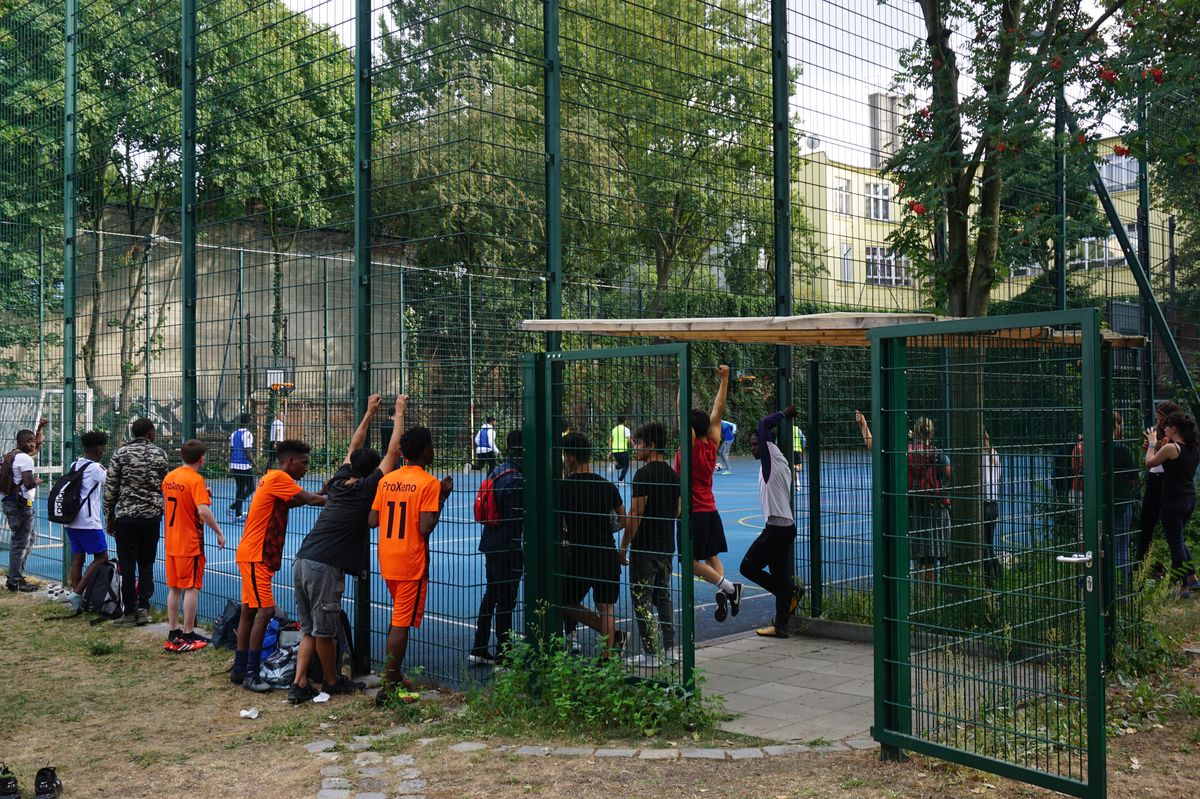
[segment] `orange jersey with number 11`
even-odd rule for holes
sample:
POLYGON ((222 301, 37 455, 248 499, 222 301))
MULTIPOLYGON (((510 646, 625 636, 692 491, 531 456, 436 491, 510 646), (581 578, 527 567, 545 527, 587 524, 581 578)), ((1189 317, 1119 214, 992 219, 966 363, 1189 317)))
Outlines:
POLYGON ((427 576, 427 543, 420 531, 420 513, 439 511, 440 481, 420 467, 407 465, 384 476, 378 486, 372 509, 379 513, 378 555, 381 575, 385 580, 417 580, 427 576))

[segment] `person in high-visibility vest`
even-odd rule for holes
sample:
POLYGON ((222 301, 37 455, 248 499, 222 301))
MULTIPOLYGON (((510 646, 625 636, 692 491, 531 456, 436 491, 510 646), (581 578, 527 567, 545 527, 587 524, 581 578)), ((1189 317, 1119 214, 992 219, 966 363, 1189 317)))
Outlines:
POLYGON ((610 445, 613 459, 618 469, 618 485, 623 488, 630 464, 631 431, 626 425, 626 420, 625 416, 619 416, 616 424, 610 433, 610 445))

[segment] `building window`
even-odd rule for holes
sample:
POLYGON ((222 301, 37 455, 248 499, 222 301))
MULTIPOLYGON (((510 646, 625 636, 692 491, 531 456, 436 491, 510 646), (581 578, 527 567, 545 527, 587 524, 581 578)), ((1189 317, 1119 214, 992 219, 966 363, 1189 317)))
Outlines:
POLYGON ((1039 275, 1045 271, 1043 266, 1035 263, 1032 263, 1024 265, 1012 267, 1011 274, 1012 277, 1027 277, 1039 275))
POLYGON ((833 185, 834 213, 841 215, 850 215, 852 212, 850 188, 850 181, 846 178, 834 178, 833 185))
MULTIPOLYGON (((1119 241, 1115 235, 1104 237, 1090 237, 1081 239, 1068 262, 1068 268, 1076 270, 1090 270, 1120 267, 1125 264, 1124 257, 1119 241)), ((1135 255, 1138 251, 1138 228, 1136 223, 1126 223, 1125 230, 1135 255)))
POLYGON ((1138 172, 1138 161, 1131 156, 1112 154, 1101 159, 1100 168, 1101 177, 1106 188, 1111 192, 1130 190, 1137 188, 1138 172))
POLYGON ((847 282, 853 282, 854 276, 853 251, 852 245, 848 243, 840 243, 840 280, 847 282))
POLYGON ((867 246, 866 251, 866 280, 868 284, 892 286, 912 286, 911 263, 908 258, 898 258, 886 247, 867 246))
POLYGON ((866 189, 867 217, 876 220, 891 221, 891 186, 884 183, 868 183, 866 189))

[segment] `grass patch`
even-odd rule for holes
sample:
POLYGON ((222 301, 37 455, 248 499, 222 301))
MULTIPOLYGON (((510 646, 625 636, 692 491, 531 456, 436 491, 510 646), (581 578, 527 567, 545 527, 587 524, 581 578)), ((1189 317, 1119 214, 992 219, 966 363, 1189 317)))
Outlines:
POLYGON ((88 647, 88 652, 91 657, 103 657, 120 654, 124 651, 124 646, 121 642, 99 641, 94 641, 88 647))

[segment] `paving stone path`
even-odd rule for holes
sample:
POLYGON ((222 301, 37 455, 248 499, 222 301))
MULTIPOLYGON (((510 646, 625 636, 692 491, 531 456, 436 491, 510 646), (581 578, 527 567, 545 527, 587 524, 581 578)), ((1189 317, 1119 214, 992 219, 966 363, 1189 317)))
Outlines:
MULTIPOLYGON (((328 763, 321 770, 322 784, 315 799, 424 799, 428 785, 411 754, 386 755, 369 750, 373 742, 409 732, 406 727, 396 727, 374 736, 358 736, 350 743, 340 745, 332 739, 320 739, 305 745, 308 752, 328 763)), ((508 744, 494 746, 481 742, 467 741, 447 744, 446 751, 463 754, 487 751, 522 757, 572 757, 621 758, 648 760, 706 760, 735 761, 792 755, 810 752, 840 752, 875 748, 878 744, 871 739, 860 738, 814 746, 794 744, 736 748, 599 748, 582 746, 558 747, 508 744)), ((442 741, 437 738, 421 738, 416 741, 420 747, 435 746, 442 741)))

